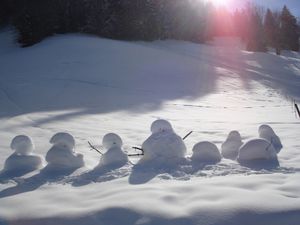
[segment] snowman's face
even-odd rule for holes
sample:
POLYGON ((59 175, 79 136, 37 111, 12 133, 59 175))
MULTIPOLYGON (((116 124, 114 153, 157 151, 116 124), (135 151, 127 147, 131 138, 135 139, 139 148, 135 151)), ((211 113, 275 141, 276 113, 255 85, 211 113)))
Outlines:
POLYGON ((151 130, 152 134, 158 133, 160 132, 173 131, 172 125, 167 121, 165 120, 157 120, 153 122, 151 126, 151 130))
POLYGON ((51 138, 50 143, 54 146, 66 149, 70 149, 70 150, 74 149, 75 145, 75 140, 73 136, 71 134, 67 133, 57 133, 51 138))
POLYGON ((272 128, 268 125, 261 125, 259 128, 259 133, 265 133, 274 134, 274 132, 272 128))
POLYGON ((102 144, 106 149, 109 149, 113 147, 117 147, 121 148, 123 144, 122 140, 119 135, 118 135, 114 133, 109 133, 107 134, 103 137, 102 144))
POLYGON ((241 136, 239 132, 237 131, 231 131, 228 136, 228 139, 231 140, 238 140, 236 141, 241 140, 241 136))
POLYGON ((16 154, 25 155, 32 153, 33 149, 34 149, 34 145, 31 138, 25 135, 19 135, 14 138, 11 143, 11 149, 15 151, 16 154))

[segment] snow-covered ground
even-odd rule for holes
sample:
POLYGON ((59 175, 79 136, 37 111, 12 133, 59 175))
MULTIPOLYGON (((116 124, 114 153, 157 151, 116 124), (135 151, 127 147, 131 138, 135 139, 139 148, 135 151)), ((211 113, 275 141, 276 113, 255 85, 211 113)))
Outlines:
MULTIPOLYGON (((177 41, 133 42, 122 42, 81 35, 66 35, 52 37, 30 48, 21 49, 13 43, 13 32, 6 29, 0 32, 0 167, 4 168, 5 161, 14 151, 10 149, 11 139, 20 134, 32 136, 35 146, 34 153, 44 157, 52 146, 49 142, 52 136, 59 132, 70 132, 76 140, 75 153, 84 155, 85 167, 76 170, 50 171, 46 168, 26 174, 21 177, 10 179, 9 175, 0 174, 0 224, 53 224, 154 225, 199 225, 298 225, 300 220, 300 120, 296 116, 292 100, 300 101, 300 53, 284 52, 282 56, 277 56, 273 53, 251 53, 242 50, 242 45, 235 39, 220 39, 205 45, 177 41), (196 166, 185 165, 175 168, 138 167, 128 164, 120 168, 94 168, 99 164, 101 156, 95 151, 90 151, 88 140, 100 148, 104 134, 115 132, 122 138, 124 152, 137 153, 131 146, 140 146, 151 134, 150 127, 153 121, 160 118, 170 120, 177 135, 184 136, 190 131, 194 131, 185 141, 188 156, 192 155, 193 146, 198 142, 209 141, 217 145, 219 149, 231 130, 239 131, 244 143, 258 136, 258 129, 261 124, 269 124, 280 138, 284 148, 278 154, 279 167, 270 169, 255 169, 241 166, 237 161, 225 159, 216 164, 196 166)), ((139 157, 130 157, 131 163, 135 164, 139 157)))

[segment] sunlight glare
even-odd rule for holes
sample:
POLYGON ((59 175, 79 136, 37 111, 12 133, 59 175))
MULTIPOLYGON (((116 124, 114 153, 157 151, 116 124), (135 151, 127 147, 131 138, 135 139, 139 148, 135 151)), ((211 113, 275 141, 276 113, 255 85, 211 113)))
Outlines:
POLYGON ((233 1, 227 0, 207 0, 217 7, 226 6, 226 7, 230 7, 232 2, 233 1))

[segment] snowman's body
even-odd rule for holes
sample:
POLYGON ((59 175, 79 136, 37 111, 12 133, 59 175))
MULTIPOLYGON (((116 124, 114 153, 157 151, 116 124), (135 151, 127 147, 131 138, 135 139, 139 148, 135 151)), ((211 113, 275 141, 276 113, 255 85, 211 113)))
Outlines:
POLYGON ((18 135, 12 140, 11 145, 11 149, 15 152, 7 158, 4 165, 4 170, 9 171, 15 170, 32 171, 36 169, 39 169, 42 165, 42 159, 40 156, 33 154, 34 146, 32 139, 28 136, 24 135, 18 135))
POLYGON ((256 161, 268 161, 277 160, 277 156, 276 151, 271 143, 264 139, 254 139, 247 142, 243 145, 241 147, 239 150, 238 160, 239 162, 256 161))
POLYGON ((278 153, 279 153, 282 148, 283 147, 279 137, 275 134, 274 130, 268 125, 261 125, 259 128, 259 137, 263 139, 265 139, 270 142, 273 146, 277 154, 278 153))
POLYGON ((123 152, 122 147, 123 143, 121 139, 118 135, 113 133, 108 133, 110 134, 106 134, 103 138, 102 144, 107 150, 102 156, 100 161, 99 166, 120 166, 125 165, 128 161, 128 155, 123 152))
POLYGON ((193 148, 193 154, 191 158, 193 163, 217 163, 221 161, 221 155, 216 145, 212 143, 207 141, 203 141, 196 144, 193 148))
POLYGON ((152 133, 150 137, 146 139, 141 148, 144 150, 144 155, 140 161, 143 162, 153 160, 160 160, 163 162, 177 162, 181 160, 185 157, 186 151, 186 147, 181 137, 176 134, 173 130, 171 125, 168 121, 162 120, 158 120, 152 123, 151 129, 152 133))
POLYGON ((51 148, 47 153, 46 158, 47 163, 48 161, 48 165, 57 168, 78 168, 84 166, 83 156, 84 155, 75 153, 74 149, 75 145, 75 141, 72 135, 71 135, 67 133, 58 133, 52 137, 50 141, 51 145, 52 143, 53 145, 51 148))
POLYGON ((225 142, 222 144, 221 149, 222 156, 225 158, 234 160, 237 158, 239 149, 243 144, 240 134, 238 131, 231 131, 228 136, 225 142))

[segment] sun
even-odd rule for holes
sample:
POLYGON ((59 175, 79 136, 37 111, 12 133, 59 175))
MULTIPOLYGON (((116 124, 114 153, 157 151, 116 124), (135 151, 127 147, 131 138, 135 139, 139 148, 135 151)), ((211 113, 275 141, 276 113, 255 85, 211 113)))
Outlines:
POLYGON ((216 6, 217 7, 225 6, 227 7, 231 6, 232 2, 231 0, 207 0, 216 6))

